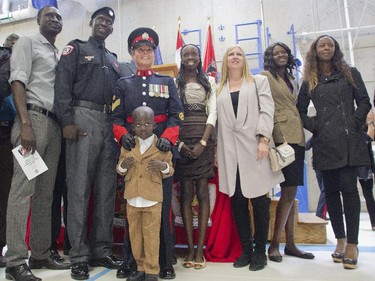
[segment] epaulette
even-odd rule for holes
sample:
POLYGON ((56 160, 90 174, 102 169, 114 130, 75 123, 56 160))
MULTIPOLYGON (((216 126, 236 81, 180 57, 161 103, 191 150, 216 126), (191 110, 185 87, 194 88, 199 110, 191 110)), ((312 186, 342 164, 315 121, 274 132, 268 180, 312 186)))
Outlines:
POLYGON ((133 74, 129 76, 124 76, 120 78, 119 79, 118 81, 130 79, 134 77, 136 75, 133 74))
POLYGON ((75 39, 71 41, 70 40, 69 44, 74 43, 79 43, 77 44, 82 43, 87 43, 88 41, 87 40, 75 39))
MULTIPOLYGON (((154 75, 158 77, 170 77, 169 75, 161 74, 155 72, 154 75)), ((171 77, 171 78, 172 78, 173 77, 171 77)))

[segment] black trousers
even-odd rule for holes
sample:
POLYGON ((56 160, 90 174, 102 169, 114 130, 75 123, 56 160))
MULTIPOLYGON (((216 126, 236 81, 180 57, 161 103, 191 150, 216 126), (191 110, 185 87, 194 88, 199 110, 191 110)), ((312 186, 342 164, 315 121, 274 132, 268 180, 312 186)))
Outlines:
POLYGON ((369 214, 372 227, 374 227, 375 225, 375 202, 373 192, 373 179, 366 179, 368 180, 359 179, 359 181, 361 185, 364 198, 365 198, 366 204, 367 209, 369 214))
POLYGON ((326 203, 332 226, 336 239, 347 238, 347 243, 358 244, 358 238, 360 214, 360 200, 357 187, 357 167, 351 167, 348 166, 338 169, 322 171, 323 180, 326 194, 326 203), (346 230, 345 232, 343 217, 343 212, 345 216, 346 226, 346 230), (342 202, 340 195, 342 196, 342 202))
POLYGON ((53 195, 52 210, 51 239, 51 250, 57 250, 57 241, 60 234, 61 228, 61 200, 63 200, 63 218, 65 227, 64 236, 64 242, 63 246, 64 252, 68 252, 71 248, 68 236, 67 225, 67 211, 68 207, 67 194, 66 178, 65 145, 65 140, 66 139, 62 138, 61 151, 57 171, 54 189, 53 195))
POLYGON ((254 239, 251 234, 251 225, 248 205, 249 199, 244 197, 241 190, 239 170, 237 168, 236 186, 234 195, 231 198, 232 209, 242 247, 242 251, 251 253, 254 250, 258 252, 265 252, 266 248, 266 244, 268 236, 270 215, 270 204, 271 200, 265 195, 250 199, 253 207, 254 227, 255 225, 254 235, 254 239))
POLYGON ((2 249, 6 244, 6 221, 7 205, 9 193, 11 186, 12 177, 13 173, 13 155, 11 151, 13 147, 11 143, 11 126, 0 126, 0 255, 2 249))

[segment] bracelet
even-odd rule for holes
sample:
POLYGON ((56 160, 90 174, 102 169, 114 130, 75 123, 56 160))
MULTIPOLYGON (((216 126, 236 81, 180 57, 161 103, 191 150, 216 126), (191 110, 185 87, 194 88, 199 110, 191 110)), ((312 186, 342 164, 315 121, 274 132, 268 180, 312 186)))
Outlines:
POLYGON ((184 144, 184 142, 179 142, 178 147, 177 148, 180 153, 182 147, 184 144))
POLYGON ((205 140, 201 139, 200 142, 201 145, 205 147, 207 146, 207 142, 205 140))
POLYGON ((374 121, 367 121, 366 124, 368 125, 372 124, 371 125, 375 126, 374 121))

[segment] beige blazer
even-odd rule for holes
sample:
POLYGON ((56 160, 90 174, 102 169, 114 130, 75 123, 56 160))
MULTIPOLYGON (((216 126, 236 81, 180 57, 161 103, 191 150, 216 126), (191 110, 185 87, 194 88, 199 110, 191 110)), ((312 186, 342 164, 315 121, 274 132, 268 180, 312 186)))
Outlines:
POLYGON ((131 157, 131 156, 135 158, 135 165, 125 173, 125 188, 124 197, 125 199, 134 198, 140 196, 148 200, 158 202, 162 202, 163 198, 162 179, 172 176, 174 172, 172 161, 172 152, 161 152, 156 146, 157 138, 155 135, 154 141, 150 148, 142 154, 140 152, 139 139, 135 136, 135 146, 131 151, 121 148, 121 153, 117 168, 118 173, 121 174, 118 169, 119 166, 125 158, 131 157), (160 172, 151 172, 147 170, 147 164, 151 159, 156 159, 168 163, 169 167, 169 174, 164 174, 160 172))
POLYGON ((271 91, 275 106, 274 119, 274 125, 273 136, 275 143, 282 143, 285 139, 288 143, 297 144, 301 146, 305 146, 305 140, 302 122, 297 107, 296 107, 298 95, 297 91, 298 91, 296 82, 291 79, 289 80, 293 87, 293 92, 292 94, 284 80, 280 78, 276 79, 269 71, 264 71, 259 74, 265 75, 268 79, 271 91))
POLYGON ((243 195, 247 198, 253 198, 261 196, 269 192, 277 184, 284 181, 283 174, 279 171, 274 173, 271 169, 269 158, 267 156, 257 161, 257 151, 259 140, 258 135, 260 134, 271 139, 271 146, 273 142, 272 137, 274 108, 274 104, 266 76, 255 75, 259 96, 259 104, 254 83, 242 82, 239 95, 237 118, 235 117, 228 85, 226 83, 221 92, 217 98, 218 122, 217 147, 219 182, 219 190, 232 197, 235 191, 237 165, 240 173, 241 189, 243 195))

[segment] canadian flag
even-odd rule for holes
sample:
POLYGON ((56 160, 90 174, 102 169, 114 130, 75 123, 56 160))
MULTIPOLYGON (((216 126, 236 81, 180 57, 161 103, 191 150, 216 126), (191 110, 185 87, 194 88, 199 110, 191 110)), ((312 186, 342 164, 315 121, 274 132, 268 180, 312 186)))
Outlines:
POLYGON ((211 24, 209 24, 207 33, 206 42, 205 52, 203 64, 203 69, 207 75, 214 77, 216 80, 217 76, 217 68, 215 56, 212 39, 211 24))
POLYGON ((181 59, 180 54, 181 49, 185 44, 182 37, 180 30, 180 23, 179 21, 178 28, 176 44, 176 47, 175 62, 176 63, 178 68, 180 68, 181 59))

